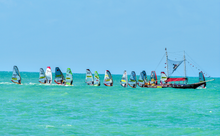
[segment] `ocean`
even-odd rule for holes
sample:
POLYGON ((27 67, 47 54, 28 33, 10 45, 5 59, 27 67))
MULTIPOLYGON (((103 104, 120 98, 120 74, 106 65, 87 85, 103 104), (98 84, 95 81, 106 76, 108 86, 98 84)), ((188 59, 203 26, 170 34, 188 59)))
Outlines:
MULTIPOLYGON (((21 72, 22 82, 23 85, 18 85, 11 82, 12 72, 0 72, 0 135, 86 135, 172 135, 220 135, 220 78, 215 78, 215 81, 207 83, 207 89, 194 89, 142 88, 139 87, 135 88, 124 88, 120 86, 119 82, 122 75, 112 75, 114 82, 113 87, 107 87, 103 85, 103 81, 104 75, 100 74, 101 82, 101 86, 97 87, 93 86, 89 86, 85 84, 85 74, 73 74, 73 82, 74 86, 64 86, 56 85, 53 81, 52 85, 43 85, 38 82, 39 73, 35 72, 21 72)), ((189 78, 189 83, 198 82, 198 77, 193 77, 189 78)))

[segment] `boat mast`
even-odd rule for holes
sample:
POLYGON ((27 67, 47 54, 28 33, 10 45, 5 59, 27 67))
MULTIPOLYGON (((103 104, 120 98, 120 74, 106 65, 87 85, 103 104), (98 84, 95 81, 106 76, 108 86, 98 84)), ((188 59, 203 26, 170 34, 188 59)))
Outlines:
POLYGON ((165 48, 166 54, 166 61, 167 67, 166 65, 167 70, 167 74, 169 78, 168 65, 168 59, 167 48, 165 48))
POLYGON ((125 70, 126 76, 126 88, 128 84, 127 73, 125 70))
POLYGON ((185 79, 186 77, 186 63, 185 54, 185 50, 184 53, 184 67, 185 79))

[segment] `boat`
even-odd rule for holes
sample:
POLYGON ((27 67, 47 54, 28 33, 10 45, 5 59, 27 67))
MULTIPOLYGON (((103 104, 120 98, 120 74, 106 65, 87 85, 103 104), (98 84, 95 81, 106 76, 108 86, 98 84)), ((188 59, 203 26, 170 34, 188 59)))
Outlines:
POLYGON ((63 74, 59 68, 60 67, 56 67, 55 70, 55 78, 54 82, 58 84, 59 85, 65 85, 66 82, 64 77, 63 74))
POLYGON ((13 72, 11 81, 14 83, 19 84, 21 84, 21 78, 19 70, 17 66, 14 66, 13 68, 13 72))
POLYGON ((66 85, 72 86, 73 82, 73 77, 72 72, 70 68, 67 68, 66 75, 66 85))
POLYGON ((147 76, 145 71, 144 70, 140 73, 139 78, 137 83, 139 87, 144 87, 147 82, 147 76))
POLYGON ((106 86, 113 86, 113 81, 112 76, 109 70, 106 70, 105 73, 104 82, 102 83, 106 86))
POLYGON ((160 83, 157 82, 157 78, 156 73, 157 72, 153 71, 152 70, 150 82, 148 83, 146 87, 151 88, 164 88, 171 87, 169 88, 187 89, 195 89, 202 86, 203 87, 207 86, 206 85, 206 82, 213 81, 214 79, 206 81, 205 80, 204 74, 201 71, 199 74, 199 82, 190 84, 188 83, 188 79, 186 75, 186 64, 185 53, 184 51, 183 60, 177 61, 172 60, 168 59, 168 55, 167 50, 165 47, 166 55, 166 64, 167 74, 166 76, 165 72, 161 72, 161 76, 160 83), (185 76, 183 77, 171 77, 171 76, 182 63, 184 63, 184 70, 185 76))
POLYGON ((136 88, 137 85, 136 74, 134 71, 132 71, 129 79, 128 85, 133 88, 136 88))
POLYGON ((99 75, 97 71, 95 71, 94 76, 94 86, 100 86, 100 79, 99 75))
POLYGON ((86 69, 86 77, 85 81, 87 85, 93 86, 94 84, 94 82, 92 74, 90 70, 91 69, 86 69))
POLYGON ((47 79, 44 71, 43 68, 40 68, 39 77, 39 82, 42 84, 46 84, 47 83, 47 79))
POLYGON ((120 81, 120 85, 124 87, 127 87, 128 84, 127 73, 125 69, 122 77, 120 81))
POLYGON ((52 76, 51 67, 49 65, 46 70, 46 73, 45 74, 47 79, 46 83, 49 84, 53 83, 52 82, 52 76))

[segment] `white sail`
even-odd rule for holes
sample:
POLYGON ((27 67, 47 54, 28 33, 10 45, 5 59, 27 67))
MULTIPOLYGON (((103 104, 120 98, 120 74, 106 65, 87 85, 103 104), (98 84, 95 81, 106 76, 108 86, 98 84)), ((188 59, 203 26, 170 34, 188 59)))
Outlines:
POLYGON ((132 70, 129 81, 128 83, 130 87, 135 88, 136 88, 137 82, 136 77, 136 73, 133 71, 132 70))
POLYGON ((105 73, 104 82, 103 82, 105 86, 113 86, 113 80, 111 74, 109 70, 106 70, 105 73))
POLYGON ((20 73, 17 66, 14 66, 13 68, 13 72, 11 81, 17 84, 21 84, 21 78, 20 73))
POLYGON ((89 85, 93 85, 94 83, 93 77, 91 71, 88 69, 86 69, 86 77, 85 82, 89 85))
POLYGON ((47 82, 45 83, 51 84, 52 82, 52 74, 50 66, 48 66, 46 70, 45 76, 46 74, 47 82))
POLYGON ((95 71, 94 76, 94 86, 100 86, 100 79, 97 71, 95 71))
POLYGON ((43 68, 40 68, 39 77, 39 82, 45 84, 47 81, 47 79, 44 71, 43 68))
POLYGON ((165 82, 167 79, 167 77, 165 73, 163 72, 161 72, 161 76, 160 80, 161 84, 165 84, 165 82))
POLYGON ((126 70, 125 70, 122 77, 120 81, 121 86, 126 87, 127 87, 128 83, 127 74, 126 70))

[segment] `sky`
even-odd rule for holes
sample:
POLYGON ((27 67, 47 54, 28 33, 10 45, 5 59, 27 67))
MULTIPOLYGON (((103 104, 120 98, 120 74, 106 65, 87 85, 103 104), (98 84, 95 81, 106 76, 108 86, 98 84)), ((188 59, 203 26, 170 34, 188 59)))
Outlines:
MULTIPOLYGON (((66 0, 62 1, 54 0, 0 0, 0 47, 1 51, 0 56, 0 71, 12 71, 13 66, 17 65, 20 71, 34 72, 38 72, 40 68, 45 68, 50 65, 54 73, 55 67, 59 67, 65 73, 67 68, 71 68, 74 73, 84 73, 88 67, 92 72, 97 71, 102 74, 107 70, 110 70, 112 74, 123 74, 124 70, 130 71, 135 71, 138 76, 143 69, 149 75, 152 70, 156 71, 159 76, 161 71, 166 71, 165 66, 166 60, 164 56, 166 47, 168 51, 169 59, 178 60, 183 58, 183 51, 187 52, 186 59, 192 58, 194 63, 187 63, 187 76, 198 76, 198 69, 205 71, 209 76, 216 77, 220 77, 220 0, 214 0, 210 1, 202 0, 139 0, 66 0), (181 58, 171 56, 177 52, 181 58)), ((183 63, 174 75, 182 74, 183 70, 183 63)))

